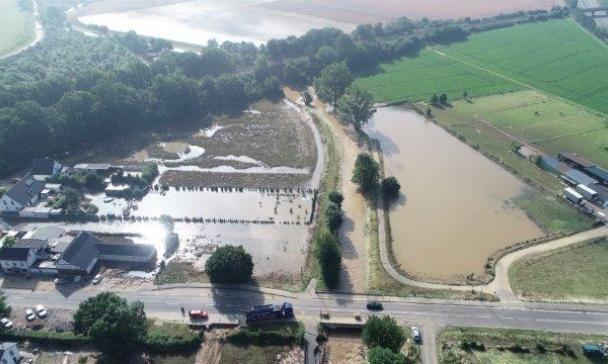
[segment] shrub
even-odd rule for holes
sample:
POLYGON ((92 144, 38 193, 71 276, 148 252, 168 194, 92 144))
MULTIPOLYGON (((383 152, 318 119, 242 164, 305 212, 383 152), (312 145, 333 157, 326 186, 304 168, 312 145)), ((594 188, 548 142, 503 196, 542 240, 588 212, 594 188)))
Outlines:
POLYGON ((373 347, 368 353, 368 364, 406 364, 406 357, 401 353, 394 353, 391 349, 379 347, 373 347))
POLYGON ((397 324, 394 318, 387 316, 381 318, 373 316, 368 319, 363 329, 362 336, 363 341, 367 347, 372 348, 377 347, 388 348, 397 354, 405 342, 405 333, 402 327, 397 324))
POLYGON ((344 202, 344 198, 343 196, 340 192, 336 191, 333 191, 329 193, 328 198, 331 202, 341 207, 343 200, 344 202))
POLYGON ((231 344, 240 345, 274 346, 279 345, 304 345, 304 327, 302 323, 298 322, 289 322, 282 324, 266 326, 252 326, 241 329, 236 332, 229 335, 227 339, 231 344))
POLYGON ((396 178, 392 176, 390 176, 383 180, 381 184, 382 186, 382 193, 386 196, 390 198, 396 198, 399 194, 401 187, 401 186, 396 178))
POLYGON ((85 336, 74 333, 70 331, 64 332, 60 332, 44 330, 39 330, 35 331, 26 329, 17 328, 9 331, 0 331, 0 339, 7 341, 15 341, 19 342, 24 340, 35 342, 39 344, 54 344, 71 347, 78 346, 89 343, 89 338, 85 336))
POLYGON ((203 337, 202 332, 197 332, 184 325, 163 323, 161 326, 152 326, 148 329, 148 333, 145 342, 146 350, 151 353, 158 354, 167 354, 194 351, 200 346, 203 337))
POLYGON ((334 203, 329 203, 325 210, 324 214, 327 224, 331 231, 336 231, 341 225, 343 221, 342 212, 340 206, 334 203))

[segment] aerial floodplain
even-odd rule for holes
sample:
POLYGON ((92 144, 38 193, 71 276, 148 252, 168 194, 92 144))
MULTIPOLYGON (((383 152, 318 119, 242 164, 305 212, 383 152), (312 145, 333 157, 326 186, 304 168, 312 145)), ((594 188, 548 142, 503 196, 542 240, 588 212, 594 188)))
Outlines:
POLYGON ((313 28, 334 27, 350 32, 359 24, 393 21, 402 15, 414 18, 444 18, 479 17, 514 11, 543 8, 548 9, 555 5, 563 5, 561 0, 521 0, 505 2, 492 2, 480 0, 468 0, 452 4, 439 0, 421 2, 413 0, 401 1, 342 0, 329 1, 279 0, 257 1, 253 0, 207 1, 198 0, 190 1, 163 0, 146 3, 139 0, 119 1, 111 0, 95 1, 79 10, 79 20, 86 24, 105 26, 112 30, 123 31, 134 30, 140 34, 195 44, 206 44, 209 39, 253 42, 259 44, 274 38, 284 38, 291 35, 298 36, 313 28))
POLYGON ((32 13, 20 8, 18 0, 0 0, 0 25, 0 56, 1 56, 25 44, 34 38, 34 22, 32 13))

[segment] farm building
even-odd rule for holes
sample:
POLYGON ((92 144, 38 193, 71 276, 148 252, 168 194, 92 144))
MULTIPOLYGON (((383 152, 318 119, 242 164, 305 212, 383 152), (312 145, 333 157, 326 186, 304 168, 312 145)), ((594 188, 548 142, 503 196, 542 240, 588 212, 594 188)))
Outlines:
POLYGON ((583 199, 583 196, 573 189, 569 187, 564 189, 564 194, 566 198, 567 199, 572 202, 576 204, 580 203, 583 199))
POLYGON ((104 242, 88 232, 80 232, 70 243, 64 251, 58 261, 57 264, 58 275, 63 276, 83 276, 90 275, 97 264, 99 259, 98 258, 99 253, 97 249, 96 245, 104 242))
POLYGON ((598 183, 598 181, 588 175, 575 169, 571 169, 561 174, 561 177, 565 180, 572 185, 590 185, 598 183))
POLYGON ((586 172, 594 178, 600 181, 603 185, 608 185, 608 171, 600 167, 596 166, 593 166, 586 169, 586 172))
POLYGON ((554 158, 547 155, 542 155, 538 161, 538 165, 542 168, 551 172, 555 174, 560 175, 572 169, 569 166, 562 162, 554 158))
POLYGON ((596 166, 594 163, 582 157, 575 153, 565 152, 561 152, 557 155, 559 160, 568 164, 576 168, 584 169, 596 166))
POLYGON ((98 244, 97 248, 99 252, 99 260, 106 262, 129 263, 138 263, 145 264, 153 262, 156 258, 156 250, 152 245, 140 244, 98 244))
POLYGON ((38 200, 42 191, 45 187, 45 183, 36 179, 32 175, 27 175, 4 194, 0 200, 0 212, 5 213, 17 213, 25 207, 35 204, 38 200))

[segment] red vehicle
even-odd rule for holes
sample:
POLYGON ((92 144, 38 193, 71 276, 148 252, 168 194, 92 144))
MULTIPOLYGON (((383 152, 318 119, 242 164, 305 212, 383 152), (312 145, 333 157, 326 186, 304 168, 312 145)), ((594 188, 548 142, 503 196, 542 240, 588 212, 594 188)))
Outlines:
POLYGON ((190 319, 208 319, 208 313, 207 311, 199 310, 191 310, 188 312, 190 319))

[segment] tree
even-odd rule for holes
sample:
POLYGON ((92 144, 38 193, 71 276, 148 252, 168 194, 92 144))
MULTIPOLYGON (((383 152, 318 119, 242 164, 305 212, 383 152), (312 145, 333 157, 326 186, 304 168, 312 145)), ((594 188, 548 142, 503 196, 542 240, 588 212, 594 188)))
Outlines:
POLYGON ((313 101, 313 97, 311 95, 308 91, 305 91, 302 97, 304 102, 306 106, 310 106, 311 105, 313 101))
POLYGON ((210 256, 205 265, 205 269, 212 283, 228 283, 235 284, 248 282, 251 278, 253 271, 253 264, 251 255, 247 253, 241 245, 237 247, 228 245, 219 248, 210 256))
POLYGON ((386 348, 391 350, 395 353, 399 352, 406 339, 404 329, 396 323, 395 319, 389 316, 379 317, 373 316, 368 319, 363 329, 362 338, 364 343, 369 349, 376 347, 386 348))
POLYGON ((434 93, 431 97, 430 101, 432 105, 437 105, 439 101, 439 99, 437 95, 435 94, 434 93))
POLYGON ((344 199, 343 195, 339 192, 337 191, 333 191, 329 193, 328 198, 329 200, 339 206, 341 206, 344 199))
POLYGON ((353 176, 351 181, 359 186, 362 191, 366 192, 370 190, 376 186, 378 182, 379 176, 379 165, 368 153, 359 154, 356 160, 353 172, 353 176))
POLYGON ((393 198, 397 197, 401 188, 401 186, 396 178, 392 176, 391 176, 384 179, 381 184, 382 186, 382 192, 386 197, 393 198))
POLYGON ((126 357, 140 344, 145 340, 147 333, 147 320, 145 315, 143 303, 137 301, 130 304, 124 299, 111 292, 103 292, 82 302, 74 316, 74 331, 79 334, 89 336, 98 348, 104 353, 114 357, 126 357))
POLYGON ((354 86, 349 86, 344 94, 340 99, 338 103, 338 111, 340 116, 343 121, 351 123, 358 131, 373 116, 376 111, 373 107, 373 94, 354 86))
POLYGON ((335 231, 340 227, 343 221, 342 212, 340 206, 334 203, 329 203, 327 207, 324 212, 325 217, 330 230, 335 231))
POLYGON ((448 104, 448 98, 446 94, 444 93, 439 96, 439 103, 442 105, 447 106, 448 104))
POLYGON ((328 288, 333 289, 338 286, 341 267, 341 254, 337 237, 329 233, 323 233, 317 238, 315 251, 315 255, 319 262, 321 269, 321 275, 323 280, 328 288))
POLYGON ((315 88, 320 99, 325 102, 329 102, 335 107, 340 98, 344 93, 346 89, 351 83, 353 80, 353 76, 345 62, 331 64, 323 69, 320 74, 315 80, 315 88))
POLYGON ((406 364, 406 357, 401 353, 394 353, 391 349, 379 347, 375 347, 368 351, 368 364, 406 364))
POLYGON ((5 317, 6 317, 10 316, 11 310, 11 306, 7 303, 6 299, 6 295, 2 292, 0 290, 0 316, 5 317))

